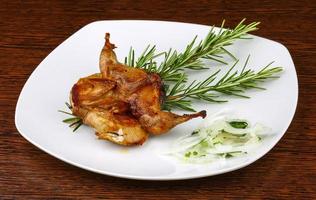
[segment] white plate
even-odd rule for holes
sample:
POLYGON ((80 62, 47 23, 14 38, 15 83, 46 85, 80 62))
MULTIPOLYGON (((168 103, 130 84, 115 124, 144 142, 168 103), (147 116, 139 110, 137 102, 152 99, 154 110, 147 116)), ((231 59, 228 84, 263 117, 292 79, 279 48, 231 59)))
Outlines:
MULTIPOLYGON (((242 62, 240 67, 250 53, 252 55, 248 66, 254 69, 258 69, 274 60, 274 66, 281 66, 285 69, 280 79, 272 80, 262 85, 268 89, 264 91, 251 90, 246 93, 253 98, 245 99, 227 97, 230 102, 223 104, 194 104, 197 110, 207 109, 208 115, 224 108, 233 109, 236 113, 254 122, 260 122, 272 128, 275 135, 263 141, 262 145, 254 152, 248 155, 227 161, 201 165, 191 165, 179 163, 176 159, 163 156, 162 154, 176 138, 189 133, 201 123, 202 119, 195 119, 178 126, 164 136, 152 137, 142 146, 125 148, 96 138, 92 129, 83 126, 74 134, 66 124, 61 122, 66 116, 56 110, 65 109, 64 102, 68 100, 70 88, 80 78, 98 72, 98 60, 100 51, 104 43, 104 32, 111 32, 111 41, 118 47, 115 51, 122 62, 131 45, 140 53, 148 44, 156 44, 159 50, 166 50, 171 47, 182 51, 188 42, 197 34, 201 39, 206 35, 210 28, 209 26, 173 22, 151 21, 122 21, 99 21, 87 25, 71 36, 47 56, 34 71, 26 83, 20 95, 17 105, 15 119, 16 126, 20 133, 30 142, 44 151, 66 162, 82 168, 102 174, 133 179, 162 180, 187 179, 214 175, 238 169, 252 163, 265 154, 279 141, 289 126, 295 112, 298 94, 298 86, 295 68, 288 50, 282 45, 276 42, 256 36, 251 40, 245 40, 239 41, 229 48, 242 62)), ((204 78, 216 68, 216 66, 208 71, 192 73, 192 77, 204 78)), ((219 66, 225 70, 230 66, 219 66)))

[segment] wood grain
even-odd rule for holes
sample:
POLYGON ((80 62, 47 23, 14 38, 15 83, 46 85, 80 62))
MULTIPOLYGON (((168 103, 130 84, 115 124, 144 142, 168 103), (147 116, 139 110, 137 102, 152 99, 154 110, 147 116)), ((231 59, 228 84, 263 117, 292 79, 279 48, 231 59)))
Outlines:
POLYGON ((277 1, 268 0, 238 1, 183 1, 89 1, 0 1, 0 143, 0 199, 104 199, 137 199, 141 198, 154 199, 305 199, 316 199, 316 83, 316 2, 312 0, 298 1, 281 0, 277 1), (283 43, 289 50, 293 58, 298 73, 300 94, 297 110, 293 122, 285 135, 273 150, 261 159, 253 164, 240 170, 218 176, 186 181, 158 182, 127 180, 100 175, 85 171, 62 162, 39 150, 20 136, 15 127, 14 120, 15 107, 19 93, 28 77, 38 64, 59 44, 77 30, 88 23, 98 20, 115 19, 146 19, 178 21, 205 24, 217 24, 226 18, 228 27, 235 24, 245 17, 250 21, 262 21, 261 28, 256 34, 283 43))

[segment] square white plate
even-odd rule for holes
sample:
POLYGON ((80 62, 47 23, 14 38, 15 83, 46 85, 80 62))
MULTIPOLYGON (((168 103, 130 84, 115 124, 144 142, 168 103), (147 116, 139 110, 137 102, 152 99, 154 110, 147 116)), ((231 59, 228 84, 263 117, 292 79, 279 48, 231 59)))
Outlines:
MULTIPOLYGON (((225 162, 196 165, 183 164, 174 159, 162 156, 162 152, 166 151, 174 140, 181 136, 191 133, 203 120, 195 119, 176 127, 167 134, 157 137, 151 137, 144 145, 135 147, 122 147, 96 138, 92 129, 88 127, 82 127, 75 133, 65 124, 61 122, 66 116, 56 111, 60 109, 66 109, 63 102, 68 101, 70 88, 80 78, 98 72, 98 60, 100 51, 104 43, 104 32, 111 32, 111 40, 117 47, 116 52, 119 60, 123 61, 131 45, 140 53, 149 44, 156 44, 158 50, 166 50, 171 47, 182 51, 190 40, 197 34, 202 39, 208 32, 211 27, 202 25, 173 22, 153 21, 98 21, 87 25, 72 35, 48 55, 34 71, 26 83, 20 95, 16 109, 15 123, 18 130, 28 141, 44 151, 66 162, 85 169, 103 174, 134 179, 161 180, 188 179, 219 174, 238 169, 253 162, 268 152, 279 140, 283 136, 289 125, 295 112, 298 95, 298 86, 295 68, 288 50, 281 44, 264 38, 253 36, 253 40, 240 40, 228 48, 233 53, 241 60, 240 68, 247 57, 251 53, 249 67, 257 70, 274 60, 273 66, 282 66, 284 70, 279 79, 268 81, 262 85, 268 89, 263 91, 251 90, 247 92, 251 99, 227 98, 229 103, 219 104, 197 103, 193 105, 198 110, 206 109, 209 114, 225 109, 232 109, 240 116, 255 122, 259 122, 272 128, 274 135, 264 140, 257 150, 247 155, 234 159, 230 159, 225 162)), ((207 71, 191 73, 193 78, 204 78, 219 67, 212 67, 207 71)), ((220 66, 225 72, 230 66, 220 66)))

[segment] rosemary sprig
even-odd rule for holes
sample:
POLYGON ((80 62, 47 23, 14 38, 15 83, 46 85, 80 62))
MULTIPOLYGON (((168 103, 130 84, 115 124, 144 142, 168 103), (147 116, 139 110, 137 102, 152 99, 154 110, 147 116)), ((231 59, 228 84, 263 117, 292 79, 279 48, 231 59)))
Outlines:
POLYGON ((228 29, 224 30, 223 28, 225 23, 225 19, 222 23, 220 31, 216 34, 213 26, 204 40, 200 41, 196 47, 194 47, 196 42, 197 36, 193 39, 191 43, 187 46, 184 52, 178 54, 176 50, 168 52, 164 62, 159 66, 158 72, 164 81, 177 81, 181 76, 185 76, 182 71, 185 69, 199 70, 203 69, 207 69, 200 58, 208 59, 227 64, 220 56, 222 54, 226 54, 236 59, 231 53, 224 48, 225 47, 232 44, 233 40, 239 39, 246 35, 247 33, 252 31, 257 30, 257 26, 260 22, 254 22, 247 25, 243 24, 244 20, 241 21, 235 28, 231 30, 228 29))
POLYGON ((154 72, 159 74, 163 81, 178 81, 179 79, 184 77, 184 81, 186 81, 187 76, 184 69, 199 70, 207 69, 202 60, 205 59, 213 60, 220 63, 227 64, 224 60, 222 55, 225 54, 237 60, 231 53, 223 47, 230 45, 237 39, 246 39, 244 36, 249 32, 257 30, 257 26, 260 22, 254 22, 247 25, 244 24, 245 18, 233 29, 224 29, 225 20, 223 21, 219 32, 217 34, 213 25, 207 36, 196 45, 197 35, 193 39, 182 53, 179 53, 175 50, 171 49, 167 52, 155 53, 156 47, 147 46, 136 62, 135 59, 135 51, 131 48, 128 55, 125 59, 125 64, 135 67, 144 69, 150 72, 154 72), (153 60, 158 57, 164 55, 163 61, 159 65, 153 60))
POLYGON ((156 72, 157 68, 156 62, 152 61, 156 58, 166 53, 164 52, 160 52, 162 53, 155 54, 156 48, 156 46, 152 46, 152 48, 149 44, 142 53, 136 61, 135 58, 135 50, 131 47, 128 55, 125 59, 124 63, 129 66, 131 66, 137 68, 142 68, 149 72, 156 72))
POLYGON ((209 102, 226 102, 227 100, 221 99, 219 95, 220 93, 228 95, 237 96, 245 98, 250 98, 244 94, 245 90, 252 88, 261 89, 265 89, 258 86, 258 83, 271 78, 278 78, 278 76, 274 75, 284 70, 280 67, 270 67, 272 63, 270 63, 259 71, 255 72, 256 71, 250 69, 246 70, 246 67, 249 59, 249 55, 241 71, 235 70, 237 71, 232 72, 238 62, 237 60, 232 67, 225 73, 225 75, 214 84, 216 77, 220 70, 217 71, 209 76, 208 78, 201 82, 192 81, 190 85, 186 85, 183 76, 167 91, 167 99, 164 104, 164 108, 168 110, 174 108, 178 108, 190 111, 194 111, 191 104, 191 99, 196 99, 203 100, 209 102))
MULTIPOLYGON (((70 118, 67 118, 63 120, 64 123, 68 123, 69 125, 69 127, 73 128, 73 132, 75 132, 83 123, 82 119, 73 114, 66 111, 60 110, 57 111, 71 116, 70 118)), ((71 105, 67 102, 65 102, 65 103, 69 110, 73 109, 72 108, 71 105)))

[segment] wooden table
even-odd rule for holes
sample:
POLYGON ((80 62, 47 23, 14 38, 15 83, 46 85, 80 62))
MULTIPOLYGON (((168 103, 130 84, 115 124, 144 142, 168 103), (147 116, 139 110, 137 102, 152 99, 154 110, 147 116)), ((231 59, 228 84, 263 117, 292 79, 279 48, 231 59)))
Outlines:
POLYGON ((15 1, 1 1, 0 6, 0 139, 0 199, 44 199, 53 197, 62 199, 67 198, 99 198, 120 199, 129 198, 168 199, 231 199, 257 198, 280 199, 316 199, 316 84, 316 1, 290 1, 286 0, 272 1, 261 1, 257 0, 249 1, 183 1, 167 1, 142 2, 134 1, 98 1, 89 3, 72 1, 15 1), (240 170, 217 176, 199 179, 183 181, 158 182, 127 180, 95 174, 75 167, 65 163, 41 151, 28 142, 17 132, 14 122, 14 115, 17 99, 23 85, 36 66, 59 44, 84 25, 97 20, 118 19, 143 19, 179 21, 204 24, 218 24, 225 18, 228 26, 233 26, 245 17, 250 21, 262 21, 261 29, 255 34, 283 43, 289 50, 293 58, 298 73, 300 94, 298 106, 293 122, 285 135, 275 148, 260 160, 249 166, 240 170))

